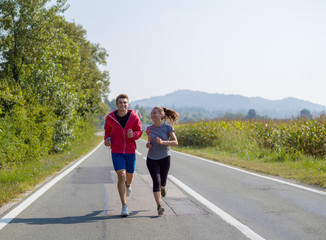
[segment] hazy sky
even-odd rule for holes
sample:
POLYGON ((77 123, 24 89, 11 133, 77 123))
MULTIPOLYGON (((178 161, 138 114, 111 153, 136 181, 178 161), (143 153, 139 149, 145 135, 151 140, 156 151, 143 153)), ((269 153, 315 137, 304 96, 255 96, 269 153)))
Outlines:
POLYGON ((210 93, 235 94, 251 97, 259 96, 268 99, 278 99, 293 97, 321 104, 326 106, 326 0, 92 0, 68 0, 70 6, 65 15, 68 21, 73 20, 87 29, 87 39, 94 43, 98 43, 109 52, 108 65, 104 68, 110 72, 111 80, 109 99, 114 99, 119 93, 127 93, 131 101, 156 96, 161 96, 179 89, 186 89, 202 91, 210 93))

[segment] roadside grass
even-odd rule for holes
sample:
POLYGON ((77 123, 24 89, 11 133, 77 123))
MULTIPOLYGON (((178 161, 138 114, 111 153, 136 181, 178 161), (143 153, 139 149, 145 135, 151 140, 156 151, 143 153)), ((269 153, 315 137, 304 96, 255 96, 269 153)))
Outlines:
POLYGON ((35 187, 46 179, 59 171, 70 163, 85 155, 97 146, 103 140, 103 136, 96 136, 93 131, 87 135, 84 139, 74 144, 70 151, 60 154, 48 155, 40 161, 30 162, 18 166, 14 165, 9 168, 0 170, 0 208, 5 203, 7 203, 17 198, 20 198, 23 193, 33 190, 35 187))
MULTIPOLYGON (((298 153, 286 153, 282 151, 278 152, 265 148, 259 147, 255 142, 250 140, 244 136, 236 135, 230 136, 226 135, 222 138, 221 138, 211 146, 206 147, 184 146, 171 147, 172 150, 181 152, 208 159, 216 161, 224 164, 241 168, 252 172, 280 177, 286 179, 326 189, 326 159, 317 159, 313 157, 298 153)), ((143 133, 142 138, 147 142, 147 135, 143 133)))

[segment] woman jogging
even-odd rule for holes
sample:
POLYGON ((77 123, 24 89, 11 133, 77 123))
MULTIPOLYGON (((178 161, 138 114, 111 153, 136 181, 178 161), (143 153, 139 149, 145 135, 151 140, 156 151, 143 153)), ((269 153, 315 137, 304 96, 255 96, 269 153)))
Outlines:
POLYGON ((179 114, 173 110, 166 108, 158 107, 154 107, 151 112, 151 117, 153 124, 147 127, 146 132, 148 136, 148 140, 146 146, 149 150, 148 151, 146 163, 151 176, 153 181, 153 193, 157 206, 158 215, 160 216, 164 213, 164 209, 161 204, 161 196, 164 197, 166 196, 166 186, 167 178, 170 166, 170 150, 169 146, 177 146, 178 142, 174 130, 172 126, 166 123, 167 118, 170 122, 172 124, 178 120, 179 114))

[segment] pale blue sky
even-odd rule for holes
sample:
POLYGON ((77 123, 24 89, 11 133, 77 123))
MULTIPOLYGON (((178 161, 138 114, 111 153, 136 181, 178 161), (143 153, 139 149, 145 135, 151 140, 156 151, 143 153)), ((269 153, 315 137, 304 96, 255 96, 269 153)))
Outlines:
POLYGON ((113 0, 68 0, 70 7, 65 14, 66 18, 82 25, 87 31, 87 38, 94 43, 98 43, 109 52, 108 65, 104 68, 111 73, 111 92, 108 98, 112 99, 121 93, 127 93, 131 101, 156 96, 161 96, 179 89, 199 90, 210 93, 237 94, 250 97, 258 96, 268 99, 278 99, 293 97, 321 104, 326 106, 326 1, 322 0, 113 0))

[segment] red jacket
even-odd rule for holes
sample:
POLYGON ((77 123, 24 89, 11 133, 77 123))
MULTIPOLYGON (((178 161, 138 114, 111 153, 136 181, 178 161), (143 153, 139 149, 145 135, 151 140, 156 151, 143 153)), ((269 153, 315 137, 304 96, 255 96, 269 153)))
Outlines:
POLYGON ((131 113, 129 118, 126 124, 124 130, 117 119, 114 114, 117 110, 116 110, 107 115, 105 122, 104 130, 105 130, 104 140, 111 136, 111 151, 112 153, 135 154, 136 147, 136 143, 135 141, 141 137, 142 133, 141 123, 137 114, 132 110, 127 110, 132 112, 131 113), (127 134, 129 129, 132 129, 134 133, 134 138, 128 138, 127 134))

